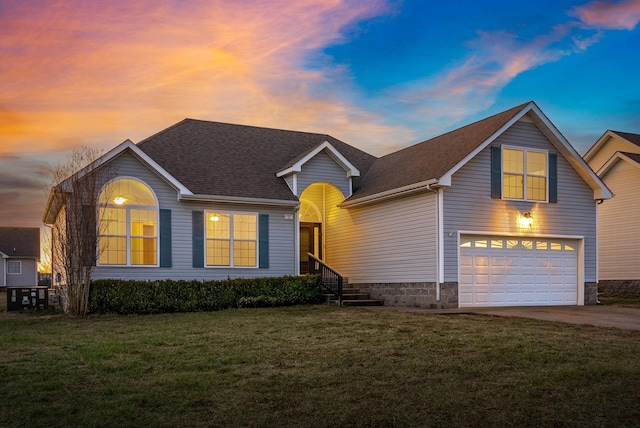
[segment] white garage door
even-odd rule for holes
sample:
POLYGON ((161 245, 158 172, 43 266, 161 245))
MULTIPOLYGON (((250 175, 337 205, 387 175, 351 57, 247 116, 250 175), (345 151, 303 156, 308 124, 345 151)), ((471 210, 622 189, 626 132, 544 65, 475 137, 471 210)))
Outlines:
POLYGON ((460 242, 459 279, 459 307, 486 306, 522 306, 577 305, 577 241, 571 240, 536 238, 501 237, 462 235, 460 242))

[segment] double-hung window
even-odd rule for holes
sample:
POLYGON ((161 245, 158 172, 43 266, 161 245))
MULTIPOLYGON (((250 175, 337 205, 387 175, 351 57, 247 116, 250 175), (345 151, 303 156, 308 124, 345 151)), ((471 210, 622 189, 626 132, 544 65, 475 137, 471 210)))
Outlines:
POLYGON ((100 199, 98 233, 99 231, 99 265, 137 265, 156 266, 158 258, 158 213, 156 199, 150 189, 143 183, 137 180, 129 178, 119 178, 109 183, 101 194, 100 199))
POLYGON ((7 269, 7 274, 22 274, 22 262, 20 261, 13 261, 9 260, 6 265, 7 269))
POLYGON ((502 152, 502 197, 506 199, 514 199, 534 201, 548 201, 548 159, 547 152, 535 150, 516 148, 509 148, 503 147, 502 152))
POLYGON ((206 244, 206 266, 257 267, 257 214, 245 213, 233 213, 207 212, 205 216, 206 244))

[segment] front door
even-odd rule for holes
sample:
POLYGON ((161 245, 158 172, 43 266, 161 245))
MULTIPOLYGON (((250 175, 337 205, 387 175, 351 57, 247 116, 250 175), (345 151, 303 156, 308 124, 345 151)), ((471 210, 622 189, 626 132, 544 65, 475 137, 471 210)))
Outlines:
POLYGON ((305 274, 309 273, 309 268, 310 262, 308 254, 311 253, 318 259, 322 259, 321 242, 322 236, 321 227, 321 223, 300 223, 300 273, 305 274))

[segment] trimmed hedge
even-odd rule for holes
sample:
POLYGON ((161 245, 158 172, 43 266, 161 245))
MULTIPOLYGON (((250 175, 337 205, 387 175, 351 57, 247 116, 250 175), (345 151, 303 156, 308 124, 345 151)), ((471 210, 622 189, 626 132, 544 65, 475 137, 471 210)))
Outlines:
POLYGON ((109 279, 92 281, 89 296, 89 313, 143 314, 177 312, 214 311, 230 308, 255 307, 270 307, 317 303, 321 300, 320 277, 316 275, 304 276, 268 277, 247 279, 243 278, 214 281, 186 281, 182 280, 140 281, 109 279))

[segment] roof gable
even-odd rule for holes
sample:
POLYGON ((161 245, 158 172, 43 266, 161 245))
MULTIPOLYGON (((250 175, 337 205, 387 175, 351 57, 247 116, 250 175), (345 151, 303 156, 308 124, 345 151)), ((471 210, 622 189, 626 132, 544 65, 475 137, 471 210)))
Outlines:
POLYGON ((597 171, 598 177, 604 177, 613 167, 616 163, 620 161, 627 162, 637 168, 640 168, 640 154, 636 153, 617 152, 597 171))
POLYGON ((40 232, 39 228, 9 227, 0 227, 0 252, 9 257, 22 257, 39 259, 40 255, 40 232))
POLYGON ((584 158, 593 169, 600 170, 618 152, 640 153, 640 135, 636 134, 607 130, 594 144, 585 154, 584 158))
POLYGON ((324 151, 345 171, 348 177, 355 177, 360 176, 359 170, 350 162, 332 145, 327 140, 321 144, 298 156, 276 174, 277 177, 281 177, 293 173, 300 173, 303 165, 320 153, 324 151))
POLYGON ((70 186, 73 181, 79 179, 106 164, 124 152, 129 151, 137 158, 153 171, 161 177, 178 191, 180 195, 190 195, 192 192, 150 157, 128 139, 100 157, 93 162, 60 183, 59 183, 50 191, 43 218, 44 224, 52 224, 55 219, 58 211, 61 207, 58 198, 60 192, 68 192, 70 186))
POLYGON ((587 152, 584 156, 584 160, 588 161, 592 159, 610 140, 612 138, 624 141, 632 146, 637 146, 640 150, 640 134, 636 134, 616 131, 611 130, 607 130, 594 144, 587 152))
POLYGON ((375 200, 377 194, 384 198, 390 193, 412 191, 428 186, 450 186, 452 175, 501 135, 516 122, 525 116, 532 121, 567 160, 594 191, 594 198, 601 199, 611 198, 612 194, 565 138, 542 112, 534 102, 529 102, 434 138, 380 158, 375 162, 361 181, 361 186, 355 190, 353 196, 342 205, 346 206, 354 205, 362 201, 375 200))

